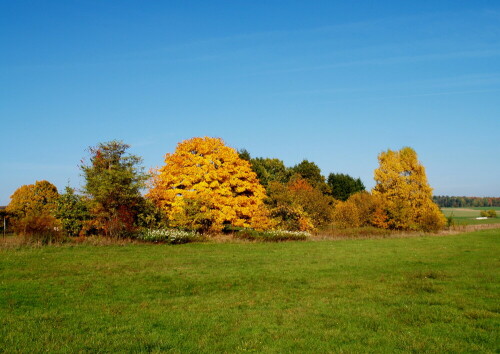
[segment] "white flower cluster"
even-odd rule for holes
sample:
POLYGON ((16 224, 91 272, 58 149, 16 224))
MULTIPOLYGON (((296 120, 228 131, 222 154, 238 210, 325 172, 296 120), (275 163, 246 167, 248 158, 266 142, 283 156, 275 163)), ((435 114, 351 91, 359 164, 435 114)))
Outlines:
POLYGON ((276 230, 272 231, 268 231, 265 233, 271 236, 275 236, 279 237, 280 236, 299 237, 309 237, 312 235, 311 234, 305 231, 295 231, 279 230, 276 230))
POLYGON ((195 232, 191 232, 174 229, 147 229, 140 233, 137 237, 138 239, 146 241, 155 242, 180 243, 185 243, 189 242, 198 237, 198 234, 195 232))

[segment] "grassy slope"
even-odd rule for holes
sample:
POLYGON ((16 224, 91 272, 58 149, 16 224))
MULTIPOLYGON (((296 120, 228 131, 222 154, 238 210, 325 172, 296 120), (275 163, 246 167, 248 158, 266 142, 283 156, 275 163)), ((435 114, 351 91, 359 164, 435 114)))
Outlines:
POLYGON ((260 351, 305 351, 309 352, 342 351, 467 351, 493 352, 498 349, 499 316, 499 250, 500 230, 489 230, 455 236, 396 239, 281 243, 277 244, 193 244, 177 246, 150 245, 50 247, 0 250, 0 351, 143 351, 160 350, 208 352, 255 350, 260 351))

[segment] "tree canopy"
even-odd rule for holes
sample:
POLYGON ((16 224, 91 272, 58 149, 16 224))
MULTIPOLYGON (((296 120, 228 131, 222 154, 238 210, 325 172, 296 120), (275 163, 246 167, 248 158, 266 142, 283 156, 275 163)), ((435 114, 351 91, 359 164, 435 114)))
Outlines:
POLYGON ((358 192, 365 190, 365 187, 360 178, 356 179, 346 174, 340 174, 330 173, 327 180, 327 183, 331 189, 331 194, 334 198, 342 201, 346 201, 350 196, 358 192))
POLYGON ((330 187, 326 183, 325 177, 321 174, 321 170, 317 164, 306 159, 303 160, 303 161, 291 168, 291 173, 299 175, 303 178, 308 181, 310 185, 314 187, 319 189, 322 193, 326 194, 330 194, 330 187))
POLYGON ((103 230, 106 235, 115 237, 133 231, 136 222, 137 208, 141 205, 143 197, 140 192, 145 186, 145 182, 149 176, 144 171, 141 165, 142 159, 135 155, 125 153, 130 146, 120 141, 112 141, 101 143, 94 147, 89 147, 90 157, 90 163, 80 165, 85 179, 84 191, 88 198, 91 206, 90 211, 94 216, 94 227, 99 230, 103 230))
POLYGON ((53 215, 55 210, 59 194, 56 187, 51 183, 45 180, 41 180, 29 185, 24 185, 17 189, 11 197, 11 200, 6 209, 11 216, 11 220, 15 231, 20 234, 25 235, 36 233, 44 234, 48 232, 52 233, 59 223, 53 215))
POLYGON ((42 214, 46 213, 50 214, 54 211, 59 194, 56 187, 51 183, 45 180, 40 181, 36 181, 35 184, 25 185, 22 186, 17 189, 10 198, 12 198, 6 209, 10 213, 17 218, 22 218, 29 214, 42 214))
POLYGON ((220 231, 226 225, 263 229, 269 227, 269 220, 264 206, 265 190, 258 180, 256 175, 252 170, 249 162, 239 157, 237 151, 225 145, 222 139, 206 137, 197 137, 179 143, 174 153, 166 154, 165 165, 159 169, 158 173, 153 179, 153 184, 147 196, 153 200, 158 206, 165 210, 171 226, 196 228, 201 230, 220 231))
POLYGON ((396 229, 422 229, 427 231, 436 230, 443 227, 445 223, 445 219, 438 207, 432 200, 432 188, 428 185, 425 169, 418 160, 416 152, 411 147, 405 147, 398 151, 388 150, 379 154, 378 158, 380 166, 375 171, 375 178, 376 184, 372 191, 375 196, 379 196, 383 199, 385 206, 385 211, 387 214, 389 227, 396 229))

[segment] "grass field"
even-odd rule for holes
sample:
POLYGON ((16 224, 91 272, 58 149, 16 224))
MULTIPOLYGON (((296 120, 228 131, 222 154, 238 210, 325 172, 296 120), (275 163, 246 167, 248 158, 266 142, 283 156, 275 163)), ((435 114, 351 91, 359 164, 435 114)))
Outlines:
POLYGON ((498 352, 500 321, 499 249, 500 229, 449 236, 390 239, 276 243, 207 243, 172 246, 160 245, 89 246, 85 245, 34 248, 0 249, 0 351, 101 352, 131 351, 216 352, 260 351, 269 352, 384 352, 401 351, 498 352))
POLYGON ((446 217, 452 216, 455 223, 459 225, 463 225, 470 224, 472 225, 477 224, 481 224, 500 223, 500 207, 470 207, 465 208, 440 208, 446 217), (481 210, 492 210, 492 209, 497 211, 498 218, 490 218, 482 220, 476 220, 475 218, 480 216, 481 210))

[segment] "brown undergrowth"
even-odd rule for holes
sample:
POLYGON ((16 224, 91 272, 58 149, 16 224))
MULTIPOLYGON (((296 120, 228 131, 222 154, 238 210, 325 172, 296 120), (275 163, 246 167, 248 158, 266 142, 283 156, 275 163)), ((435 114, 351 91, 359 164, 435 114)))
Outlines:
MULTIPOLYGON (((496 224, 460 225, 455 225, 436 233, 428 233, 413 231, 401 231, 381 229, 370 227, 366 227, 347 229, 329 228, 325 228, 311 235, 309 241, 338 240, 361 239, 402 238, 429 236, 447 236, 476 231, 492 229, 500 229, 500 223, 496 224)), ((66 238, 63 242, 49 243, 53 246, 70 246, 81 245, 104 246, 118 245, 121 246, 135 244, 148 244, 152 243, 127 238, 121 239, 94 236, 84 237, 66 238)), ((12 234, 9 234, 4 237, 0 236, 0 248, 5 249, 23 247, 43 247, 44 244, 30 241, 23 237, 12 234)), ((237 238, 230 234, 224 234, 214 234, 202 239, 203 242, 226 243, 253 243, 262 241, 237 238)))

